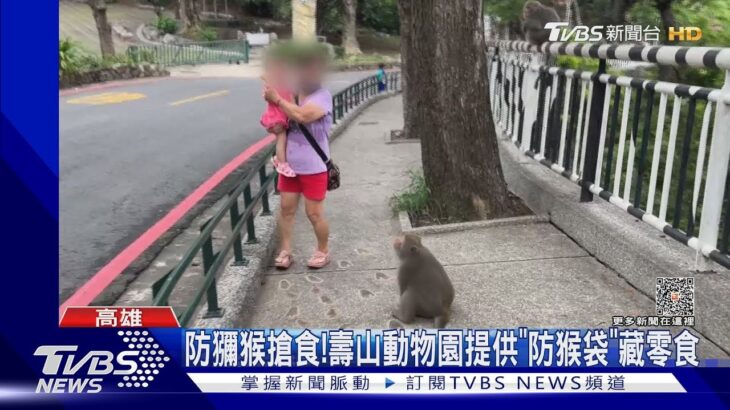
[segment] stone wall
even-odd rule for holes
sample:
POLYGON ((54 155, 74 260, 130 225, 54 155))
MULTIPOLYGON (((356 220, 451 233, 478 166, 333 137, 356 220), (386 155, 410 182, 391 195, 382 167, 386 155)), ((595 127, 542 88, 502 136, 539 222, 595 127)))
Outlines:
POLYGON ((59 76, 59 85, 60 89, 90 84, 111 81, 139 78, 169 76, 169 72, 162 66, 150 64, 142 64, 138 65, 120 65, 83 72, 63 75, 59 76))

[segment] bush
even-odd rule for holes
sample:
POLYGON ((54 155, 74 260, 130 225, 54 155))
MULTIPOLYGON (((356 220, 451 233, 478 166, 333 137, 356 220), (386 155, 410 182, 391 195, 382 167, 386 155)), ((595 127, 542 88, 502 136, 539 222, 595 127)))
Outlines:
POLYGON ((156 61, 154 54, 149 50, 142 49, 135 52, 115 55, 114 56, 102 58, 98 56, 84 52, 82 48, 76 43, 69 39, 59 40, 59 77, 96 70, 113 67, 119 65, 136 65, 142 63, 150 63, 154 64, 156 61))
POLYGON ((82 55, 79 45, 70 39, 67 38, 59 41, 59 75, 64 74, 77 72, 80 68, 80 62, 82 55))
POLYGON ((202 27, 199 33, 199 39, 203 41, 208 41, 208 42, 217 40, 218 35, 216 31, 212 29, 207 27, 202 27))
POLYGON ((178 27, 177 21, 171 18, 162 16, 158 19, 156 23, 156 27, 161 33, 170 34, 176 34, 178 27))
POLYGON ((599 63, 597 59, 590 59, 581 57, 573 56, 558 56, 555 64, 562 68, 596 72, 598 68, 599 63))
POLYGON ((394 195, 391 201, 392 208, 396 212, 404 211, 413 214, 418 214, 422 213, 428 209, 430 193, 424 177, 421 173, 410 171, 410 176, 411 180, 409 186, 402 193, 394 195))

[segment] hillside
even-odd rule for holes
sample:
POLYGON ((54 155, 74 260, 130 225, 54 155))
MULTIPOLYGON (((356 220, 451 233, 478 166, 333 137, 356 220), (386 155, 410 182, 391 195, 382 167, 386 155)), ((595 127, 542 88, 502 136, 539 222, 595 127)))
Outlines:
MULTIPOLYGON (((100 49, 97 31, 90 7, 82 2, 61 0, 59 6, 59 39, 70 38, 78 43, 89 53, 100 54, 100 49)), ((153 22, 156 18, 155 13, 151 9, 138 7, 135 2, 118 2, 108 4, 108 17, 111 25, 121 25, 127 28, 133 34, 141 24, 153 22)), ((115 48, 118 52, 126 49, 130 43, 122 40, 115 35, 115 48)))

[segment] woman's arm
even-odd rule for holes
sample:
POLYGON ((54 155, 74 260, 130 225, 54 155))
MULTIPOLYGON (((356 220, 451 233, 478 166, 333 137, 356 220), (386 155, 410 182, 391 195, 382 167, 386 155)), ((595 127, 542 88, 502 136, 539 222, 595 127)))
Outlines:
POLYGON ((326 113, 319 105, 312 103, 308 103, 303 106, 299 106, 293 103, 280 98, 279 99, 277 105, 286 113, 288 117, 299 123, 308 124, 322 118, 326 113))
POLYGON ((322 118, 326 113, 318 104, 308 103, 303 106, 284 100, 273 88, 265 87, 264 96, 267 100, 279 106, 287 115, 290 118, 298 123, 307 124, 322 118))

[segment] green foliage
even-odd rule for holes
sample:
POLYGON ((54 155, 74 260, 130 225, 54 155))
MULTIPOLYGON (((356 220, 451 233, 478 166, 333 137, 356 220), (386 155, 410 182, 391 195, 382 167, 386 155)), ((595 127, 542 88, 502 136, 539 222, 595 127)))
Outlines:
POLYGON ((341 59, 345 57, 345 51, 344 47, 340 46, 334 46, 335 58, 337 59, 341 59))
POLYGON ((557 56, 556 60, 556 64, 560 67, 568 69, 574 69, 579 70, 590 71, 594 72, 598 70, 599 63, 597 59, 589 59, 580 57, 572 56, 557 56))
POLYGON ((430 191, 426 184, 424 176, 420 172, 410 171, 410 184, 402 193, 394 195, 391 200, 391 206, 395 212, 405 211, 410 213, 417 214, 427 211, 430 199, 430 191))
POLYGON ((287 20, 291 18, 291 0, 236 0, 246 12, 254 16, 266 18, 272 18, 278 20, 287 20))
POLYGON ((72 40, 67 38, 59 41, 59 74, 76 72, 79 68, 81 56, 80 48, 78 44, 72 40))
POLYGON ((128 63, 132 64, 145 63, 157 63, 157 60, 153 51, 149 49, 131 48, 127 50, 127 54, 125 57, 128 63))
POLYGON ((125 54, 120 54, 102 58, 96 55, 85 52, 78 44, 69 39, 64 39, 59 41, 59 76, 69 75, 121 65, 135 65, 141 63, 155 63, 154 55, 147 49, 133 55, 125 54))
POLYGON ((524 4, 527 0, 484 0, 483 5, 484 13, 490 16, 497 17, 504 22, 515 21, 519 20, 521 17, 524 4))
POLYGON ((208 27, 203 27, 198 31, 198 36, 201 41, 207 41, 209 42, 217 40, 218 36, 217 32, 213 29, 208 27))
POLYGON ((376 66, 381 63, 387 65, 394 64, 399 62, 399 58, 392 56, 386 56, 378 54, 362 54, 360 55, 350 55, 335 59, 333 63, 334 66, 344 70, 351 69, 375 69, 376 66))
MULTIPOLYGON (((691 46, 730 47, 730 0, 672 0, 672 9, 677 25, 699 27, 703 32, 702 40, 695 42, 676 43, 676 45, 691 46)), ((666 35, 655 0, 636 0, 628 10, 626 23, 660 27, 662 36, 666 35)), ((485 14, 499 18, 502 24, 520 21, 522 8, 526 0, 484 0, 485 14)), ((612 24, 607 18, 611 13, 614 0, 579 0, 582 20, 587 25, 601 25, 612 24)), ((680 82, 699 86, 720 88, 725 74, 720 70, 708 69, 695 69, 683 67, 679 69, 680 82)), ((579 59, 565 56, 558 58, 558 64, 562 67, 594 71, 598 64, 590 63, 590 59, 579 59)), ((545 4, 551 5, 548 0, 540 0, 545 4)))
MULTIPOLYGON (((389 34, 398 34, 400 25, 397 7, 397 0, 358 0, 357 9, 358 25, 389 34)), ((270 18, 281 21, 288 21, 291 17, 291 0, 236 0, 247 14, 257 17, 270 18)), ((317 0, 317 26, 320 34, 335 34, 340 33, 343 27, 343 5, 341 0, 317 0)))
MULTIPOLYGON (((671 5, 677 25, 699 27, 704 32, 701 40, 695 42, 673 43, 673 45, 694 46, 728 47, 730 43, 730 0, 674 0, 671 5)), ((707 69, 692 69, 684 67, 679 70, 681 82, 693 85, 718 88, 722 86, 724 74, 721 70, 707 69)), ((663 29, 659 13, 651 2, 645 0, 639 2, 630 9, 628 20, 636 24, 649 25, 655 25, 663 29)))
POLYGON ((163 16, 157 20, 156 24, 156 28, 162 33, 168 34, 172 34, 176 33, 178 29, 178 25, 177 21, 171 18, 163 16))
POLYGON ((343 5, 341 0, 317 0, 316 18, 317 20, 317 30, 320 35, 338 34, 342 31, 344 24, 344 14, 342 9, 343 5))
POLYGON ((399 30, 400 24, 396 0, 358 0, 358 21, 361 26, 370 28, 377 31, 392 34, 398 34, 399 30))

